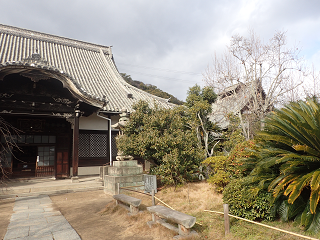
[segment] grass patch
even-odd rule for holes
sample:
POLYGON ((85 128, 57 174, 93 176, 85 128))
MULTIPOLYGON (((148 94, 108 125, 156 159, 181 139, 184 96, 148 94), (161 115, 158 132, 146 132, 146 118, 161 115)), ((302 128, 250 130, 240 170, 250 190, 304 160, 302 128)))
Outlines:
MULTIPOLYGON (((157 197, 176 210, 197 217, 197 222, 192 229, 198 232, 199 236, 190 239, 209 239, 248 240, 273 240, 277 239, 286 240, 300 240, 304 238, 294 236, 240 220, 230 218, 231 233, 225 237, 224 228, 224 219, 223 215, 212 213, 204 212, 204 210, 210 210, 223 212, 223 204, 222 195, 215 192, 211 185, 205 182, 199 182, 197 183, 190 183, 176 188, 172 187, 168 187, 164 188, 155 195, 157 197)), ((145 209, 152 204, 151 197, 142 194, 126 191, 120 193, 123 193, 141 199, 140 211, 137 215, 129 216, 128 211, 118 206, 113 202, 108 204, 101 214, 110 214, 112 218, 124 220, 128 222, 130 226, 123 232, 124 236, 139 236, 150 237, 150 239, 170 239, 177 234, 159 224, 154 224, 150 230, 146 223, 151 220, 151 214, 145 209)), ((286 223, 278 221, 261 223, 300 234, 306 235, 301 228, 292 222, 286 223)), ((155 200, 157 205, 162 205, 160 201, 155 200)), ((312 237, 317 238, 320 236, 313 236, 312 237)))

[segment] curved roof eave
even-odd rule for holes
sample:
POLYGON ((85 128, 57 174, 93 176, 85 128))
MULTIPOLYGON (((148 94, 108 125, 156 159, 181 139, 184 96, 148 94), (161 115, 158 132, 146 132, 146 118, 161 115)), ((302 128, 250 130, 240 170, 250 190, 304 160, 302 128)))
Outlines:
MULTIPOLYGON (((93 106, 100 108, 102 108, 105 103, 104 99, 98 99, 94 100, 70 75, 52 66, 34 63, 29 64, 21 61, 17 62, 8 62, 0 64, 0 80, 2 80, 5 75, 12 73, 23 73, 35 70, 41 72, 45 76, 59 80, 63 85, 63 87, 68 89, 73 96, 81 101, 93 106)), ((38 81, 42 79, 31 79, 33 81, 38 81)))

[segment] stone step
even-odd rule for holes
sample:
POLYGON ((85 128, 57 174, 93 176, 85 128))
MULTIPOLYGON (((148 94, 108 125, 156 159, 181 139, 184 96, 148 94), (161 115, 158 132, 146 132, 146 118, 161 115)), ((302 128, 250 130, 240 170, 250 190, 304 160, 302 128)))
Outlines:
POLYGON ((137 160, 127 160, 125 161, 113 161, 113 167, 130 167, 141 166, 140 164, 139 166, 137 160))
POLYGON ((122 176, 135 175, 142 174, 143 172, 143 167, 141 166, 136 166, 134 167, 109 167, 108 170, 108 175, 111 176, 122 176))
POLYGON ((109 175, 105 176, 104 182, 122 183, 127 182, 143 182, 143 176, 142 174, 140 175, 135 175, 119 176, 111 176, 109 175))

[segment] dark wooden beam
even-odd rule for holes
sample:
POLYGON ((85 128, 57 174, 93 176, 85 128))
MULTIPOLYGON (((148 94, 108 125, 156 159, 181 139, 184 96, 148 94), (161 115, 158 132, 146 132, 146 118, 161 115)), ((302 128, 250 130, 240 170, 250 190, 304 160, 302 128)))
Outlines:
POLYGON ((75 110, 74 122, 73 135, 73 164, 72 162, 73 170, 73 177, 77 177, 78 175, 79 156, 79 124, 80 110, 75 110))

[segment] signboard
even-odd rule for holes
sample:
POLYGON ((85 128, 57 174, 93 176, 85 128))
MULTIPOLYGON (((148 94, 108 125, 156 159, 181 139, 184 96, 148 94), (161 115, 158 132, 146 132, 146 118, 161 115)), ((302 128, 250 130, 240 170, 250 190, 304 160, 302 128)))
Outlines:
POLYGON ((157 182, 156 175, 150 175, 144 174, 143 176, 144 180, 145 192, 147 193, 151 193, 153 189, 154 191, 155 189, 155 193, 157 193, 157 182))

